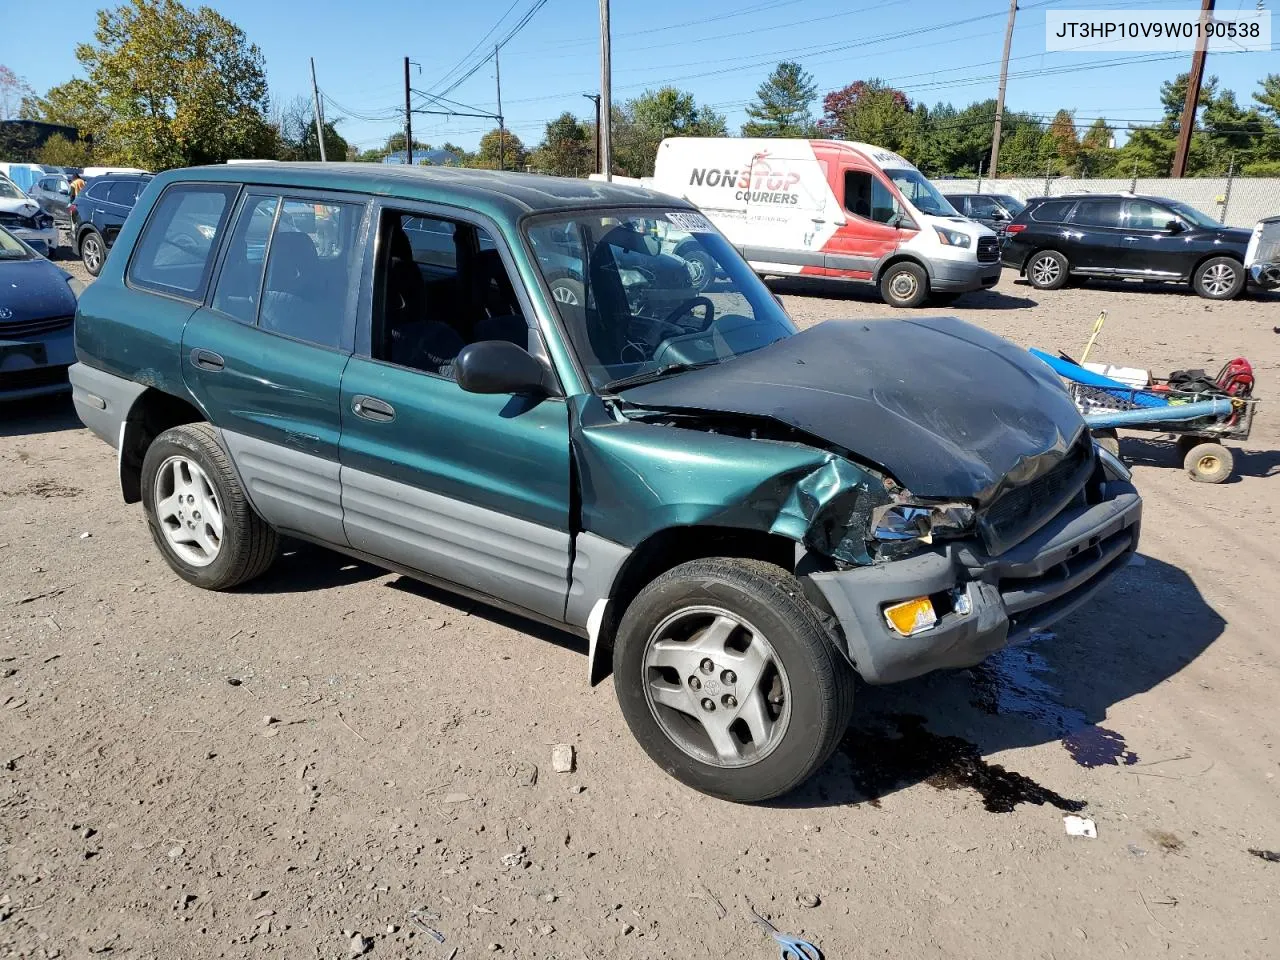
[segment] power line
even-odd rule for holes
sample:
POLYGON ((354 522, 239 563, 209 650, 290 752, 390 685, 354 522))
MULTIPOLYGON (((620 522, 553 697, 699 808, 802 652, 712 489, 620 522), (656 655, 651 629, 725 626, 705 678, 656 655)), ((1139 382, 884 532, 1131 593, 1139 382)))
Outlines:
POLYGON ((468 61, 477 50, 481 49, 482 45, 494 34, 504 20, 508 17, 521 0, 514 0, 503 14, 472 48, 439 79, 430 86, 435 88, 448 81, 450 77, 468 61))

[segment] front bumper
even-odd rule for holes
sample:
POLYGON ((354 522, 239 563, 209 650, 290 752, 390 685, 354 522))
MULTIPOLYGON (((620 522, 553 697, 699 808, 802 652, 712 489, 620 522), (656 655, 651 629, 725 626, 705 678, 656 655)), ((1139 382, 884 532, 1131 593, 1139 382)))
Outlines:
POLYGON ((1101 502, 1070 506, 1030 537, 998 556, 989 556, 978 541, 957 541, 902 560, 851 570, 810 574, 810 578, 841 625, 851 663, 869 683, 895 683, 938 669, 971 667, 1001 648, 1051 624, 1083 604, 1112 574, 1125 565, 1138 543, 1142 501, 1132 483, 1116 478, 1100 482, 1101 502), (969 613, 944 612, 934 627, 908 638, 890 630, 882 613, 886 605, 919 596, 949 597, 959 590, 968 600, 969 613))
POLYGON ((1280 287, 1280 261, 1273 261, 1251 264, 1248 268, 1249 279, 1252 284, 1262 289, 1269 290, 1280 287))
POLYGON ((70 391, 67 373, 69 365, 76 361, 72 329, 69 323, 65 328, 40 335, 8 339, 0 331, 0 401, 14 401, 70 391))
POLYGON ((998 260, 991 263, 980 263, 975 261, 931 260, 930 265, 930 286, 933 291, 959 293, 992 287, 1000 280, 1001 264, 998 260))

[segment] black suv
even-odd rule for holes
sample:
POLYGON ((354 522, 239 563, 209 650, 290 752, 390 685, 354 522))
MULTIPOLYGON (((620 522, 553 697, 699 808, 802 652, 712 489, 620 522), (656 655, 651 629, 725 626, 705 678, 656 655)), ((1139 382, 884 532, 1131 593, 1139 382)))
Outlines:
POLYGON ((106 174, 89 181, 68 208, 71 217, 73 250, 82 260, 89 273, 96 277, 100 272, 107 253, 133 207, 139 195, 152 178, 152 174, 106 174))
POLYGON ((1029 199, 1026 209, 1005 228, 1003 263, 1020 271, 1036 289, 1048 290, 1062 287, 1071 278, 1093 277, 1190 283, 1197 294, 1208 299, 1225 300, 1238 296, 1246 286, 1245 253, 1252 233, 1246 229, 1226 227, 1187 204, 1166 198, 1115 194, 1091 194, 1029 199))
POLYGON ((988 227, 998 234, 1003 234, 1008 224, 1025 209, 1025 204, 1016 197, 1006 194, 967 194, 945 194, 946 198, 959 213, 988 227))

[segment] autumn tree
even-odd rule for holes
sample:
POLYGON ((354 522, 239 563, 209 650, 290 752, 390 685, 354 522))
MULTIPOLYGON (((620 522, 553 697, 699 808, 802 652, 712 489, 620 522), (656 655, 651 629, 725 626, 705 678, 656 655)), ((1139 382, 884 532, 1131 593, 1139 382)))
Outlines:
POLYGON ((1080 145, 1075 126, 1074 112, 1062 109, 1056 113, 1045 134, 1048 142, 1044 145, 1046 154, 1056 158, 1061 172, 1069 171, 1074 172, 1078 162, 1080 151, 1080 145))
POLYGON ((190 9, 177 0, 133 0, 118 7, 98 11, 94 42, 78 44, 75 55, 87 73, 87 80, 106 115, 104 146, 109 161, 156 169, 273 155, 276 144, 266 120, 268 98, 263 55, 239 27, 208 6, 190 9))
MULTIPOLYGON (((312 101, 304 96, 296 96, 283 106, 273 120, 276 143, 275 158, 286 161, 317 161, 321 160, 312 101)), ((326 120, 324 127, 325 158, 330 161, 347 159, 349 144, 335 129, 339 120, 326 120)))
POLYGON ((919 127, 906 94, 876 79, 857 81, 826 95, 823 102, 824 112, 819 128, 825 135, 845 140, 867 142, 891 150, 910 153, 919 139, 919 127))
POLYGON ((19 111, 24 100, 34 95, 34 91, 26 81, 7 66, 0 64, 0 120, 6 120, 18 117, 19 111))
POLYGON ((783 61, 778 64, 772 73, 757 89, 755 102, 745 108, 749 121, 742 126, 743 137, 808 137, 815 126, 809 109, 818 89, 812 76, 794 61, 783 61))
POLYGON ((482 136, 476 153, 467 155, 463 165, 477 168, 488 169, 523 170, 527 159, 527 151, 520 138, 509 130, 494 128, 482 136))
POLYGON ((92 152, 88 143, 83 140, 71 140, 59 134, 54 134, 47 139, 37 152, 37 162, 50 165, 81 168, 92 164, 92 152))

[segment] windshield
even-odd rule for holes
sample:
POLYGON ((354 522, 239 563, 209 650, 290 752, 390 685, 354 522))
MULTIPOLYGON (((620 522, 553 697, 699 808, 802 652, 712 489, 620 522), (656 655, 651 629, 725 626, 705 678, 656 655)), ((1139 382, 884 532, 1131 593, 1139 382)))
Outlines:
POLYGON ((36 256, 35 252, 28 247, 21 241, 6 230, 0 226, 0 260, 24 260, 36 256))
POLYGON ((525 231, 574 347, 596 389, 607 390, 632 382, 669 375, 691 367, 724 362, 794 334, 794 326, 767 288, 703 215, 690 210, 584 211, 536 218, 525 231))
POLYGON ((26 199, 27 195, 23 192, 10 180, 0 174, 0 198, 11 199, 26 199))
POLYGON ((961 216, 958 212, 934 186, 916 169, 887 169, 883 172, 889 177, 902 195, 922 213, 944 216, 961 216))
POLYGON ((1167 204, 1178 215, 1192 224, 1202 228, 1214 229, 1219 228, 1221 224, 1197 209, 1183 202, 1173 201, 1167 204))

